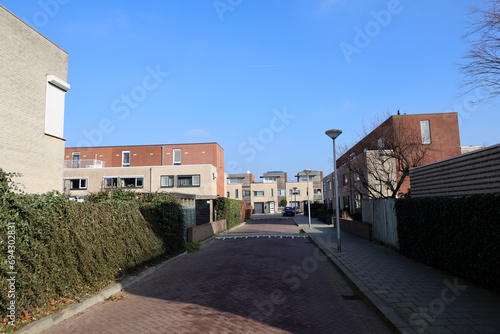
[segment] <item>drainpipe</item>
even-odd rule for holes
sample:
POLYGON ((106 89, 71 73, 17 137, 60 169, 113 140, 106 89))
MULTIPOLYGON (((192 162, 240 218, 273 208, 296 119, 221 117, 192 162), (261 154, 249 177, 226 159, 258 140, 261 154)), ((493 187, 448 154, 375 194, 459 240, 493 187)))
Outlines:
POLYGON ((161 149, 161 164, 163 167, 164 163, 164 146, 162 146, 161 149))
POLYGON ((152 167, 150 167, 150 193, 154 192, 152 190, 152 167))

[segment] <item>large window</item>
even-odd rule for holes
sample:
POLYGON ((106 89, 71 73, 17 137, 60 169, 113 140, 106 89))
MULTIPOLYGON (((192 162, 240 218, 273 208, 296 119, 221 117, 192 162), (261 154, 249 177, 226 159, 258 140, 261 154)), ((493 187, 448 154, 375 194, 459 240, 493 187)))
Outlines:
POLYGON ((85 178, 81 178, 83 179, 73 179, 69 180, 70 182, 70 190, 82 190, 87 189, 87 179, 85 178))
POLYGON ((245 190, 243 190, 243 197, 246 197, 251 196, 251 191, 245 190))
POLYGON ((118 177, 105 177, 104 180, 104 187, 107 188, 116 188, 118 185, 118 177))
POLYGON ((182 150, 180 149, 174 149, 173 152, 173 164, 176 165, 181 165, 182 154, 182 150))
POLYGON ((284 189, 279 189, 278 192, 278 196, 286 196, 286 190, 284 189))
MULTIPOLYGON (((307 175, 301 175, 299 178, 299 182, 307 182, 308 180, 308 179, 307 175)), ((312 182, 314 177, 314 176, 309 175, 309 181, 312 182)))
POLYGON ((184 176, 178 176, 177 179, 177 183, 178 187, 199 187, 200 185, 200 175, 188 175, 184 176))
POLYGON ((277 177, 264 177, 263 179, 263 183, 276 183, 277 181, 277 177))
POLYGON ((242 182, 242 178, 228 178, 227 181, 228 184, 241 184, 242 182))
POLYGON ((421 129, 422 144, 431 144, 430 122, 429 120, 422 120, 424 121, 420 121, 421 129))
POLYGON ((257 197, 264 197, 264 191, 254 191, 254 196, 257 197))
POLYGON ((143 188, 144 178, 142 177, 122 177, 124 178, 120 178, 120 184, 122 188, 143 188))
POLYGON ((160 186, 163 188, 170 187, 174 187, 174 176, 170 175, 162 175, 160 178, 160 186))
POLYGON ((122 167, 130 167, 130 151, 122 151, 122 167))

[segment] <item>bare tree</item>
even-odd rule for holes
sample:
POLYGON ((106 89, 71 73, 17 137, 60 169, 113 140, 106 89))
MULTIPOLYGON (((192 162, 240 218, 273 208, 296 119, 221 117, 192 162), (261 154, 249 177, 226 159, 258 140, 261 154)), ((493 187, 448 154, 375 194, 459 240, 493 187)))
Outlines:
POLYGON ((496 0, 482 0, 479 5, 472 8, 471 13, 471 17, 470 28, 464 36, 470 45, 470 49, 464 58, 465 62, 460 66, 466 77, 463 83, 463 87, 467 88, 466 93, 476 90, 477 102, 490 100, 500 95, 500 1, 496 0), (481 94, 477 92, 484 90, 481 94))
POLYGON ((365 133, 365 137, 359 142, 359 146, 348 150, 343 149, 342 161, 348 169, 354 179, 352 185, 358 193, 365 194, 375 198, 394 198, 405 195, 401 188, 408 179, 410 168, 425 164, 429 149, 429 145, 423 145, 420 132, 406 122, 404 116, 389 118, 370 133, 365 133))

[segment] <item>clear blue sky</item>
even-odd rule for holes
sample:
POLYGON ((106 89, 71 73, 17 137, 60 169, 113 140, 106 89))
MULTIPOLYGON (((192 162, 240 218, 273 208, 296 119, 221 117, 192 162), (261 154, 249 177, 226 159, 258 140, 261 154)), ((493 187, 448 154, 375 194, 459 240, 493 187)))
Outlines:
POLYGON ((497 102, 471 108, 465 97, 461 96, 459 63, 468 48, 462 37, 467 27, 469 7, 477 1, 467 0, 382 0, 211 0, 97 1, 51 0, 34 1, 4 0, 2 4, 69 53, 69 79, 71 89, 66 96, 65 133, 67 146, 160 144, 202 142, 218 142, 225 150, 226 171, 230 173, 251 171, 257 178, 268 170, 285 170, 291 175, 306 168, 330 173, 332 169, 332 142, 323 132, 331 128, 343 129, 337 144, 355 144, 364 123, 368 126, 378 113, 400 111, 408 114, 460 111, 461 145, 499 144, 497 102))

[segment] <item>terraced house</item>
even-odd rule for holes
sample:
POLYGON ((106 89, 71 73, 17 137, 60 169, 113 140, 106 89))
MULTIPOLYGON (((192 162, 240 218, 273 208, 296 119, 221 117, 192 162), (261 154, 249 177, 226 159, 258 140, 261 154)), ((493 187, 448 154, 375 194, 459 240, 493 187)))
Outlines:
POLYGON ((198 144, 179 144, 157 145, 93 147, 66 148, 65 153, 64 179, 65 191, 72 195, 84 195, 105 189, 116 188, 122 188, 140 192, 174 192, 197 195, 224 196, 225 187, 224 168, 224 150, 216 143, 200 143, 198 144))

